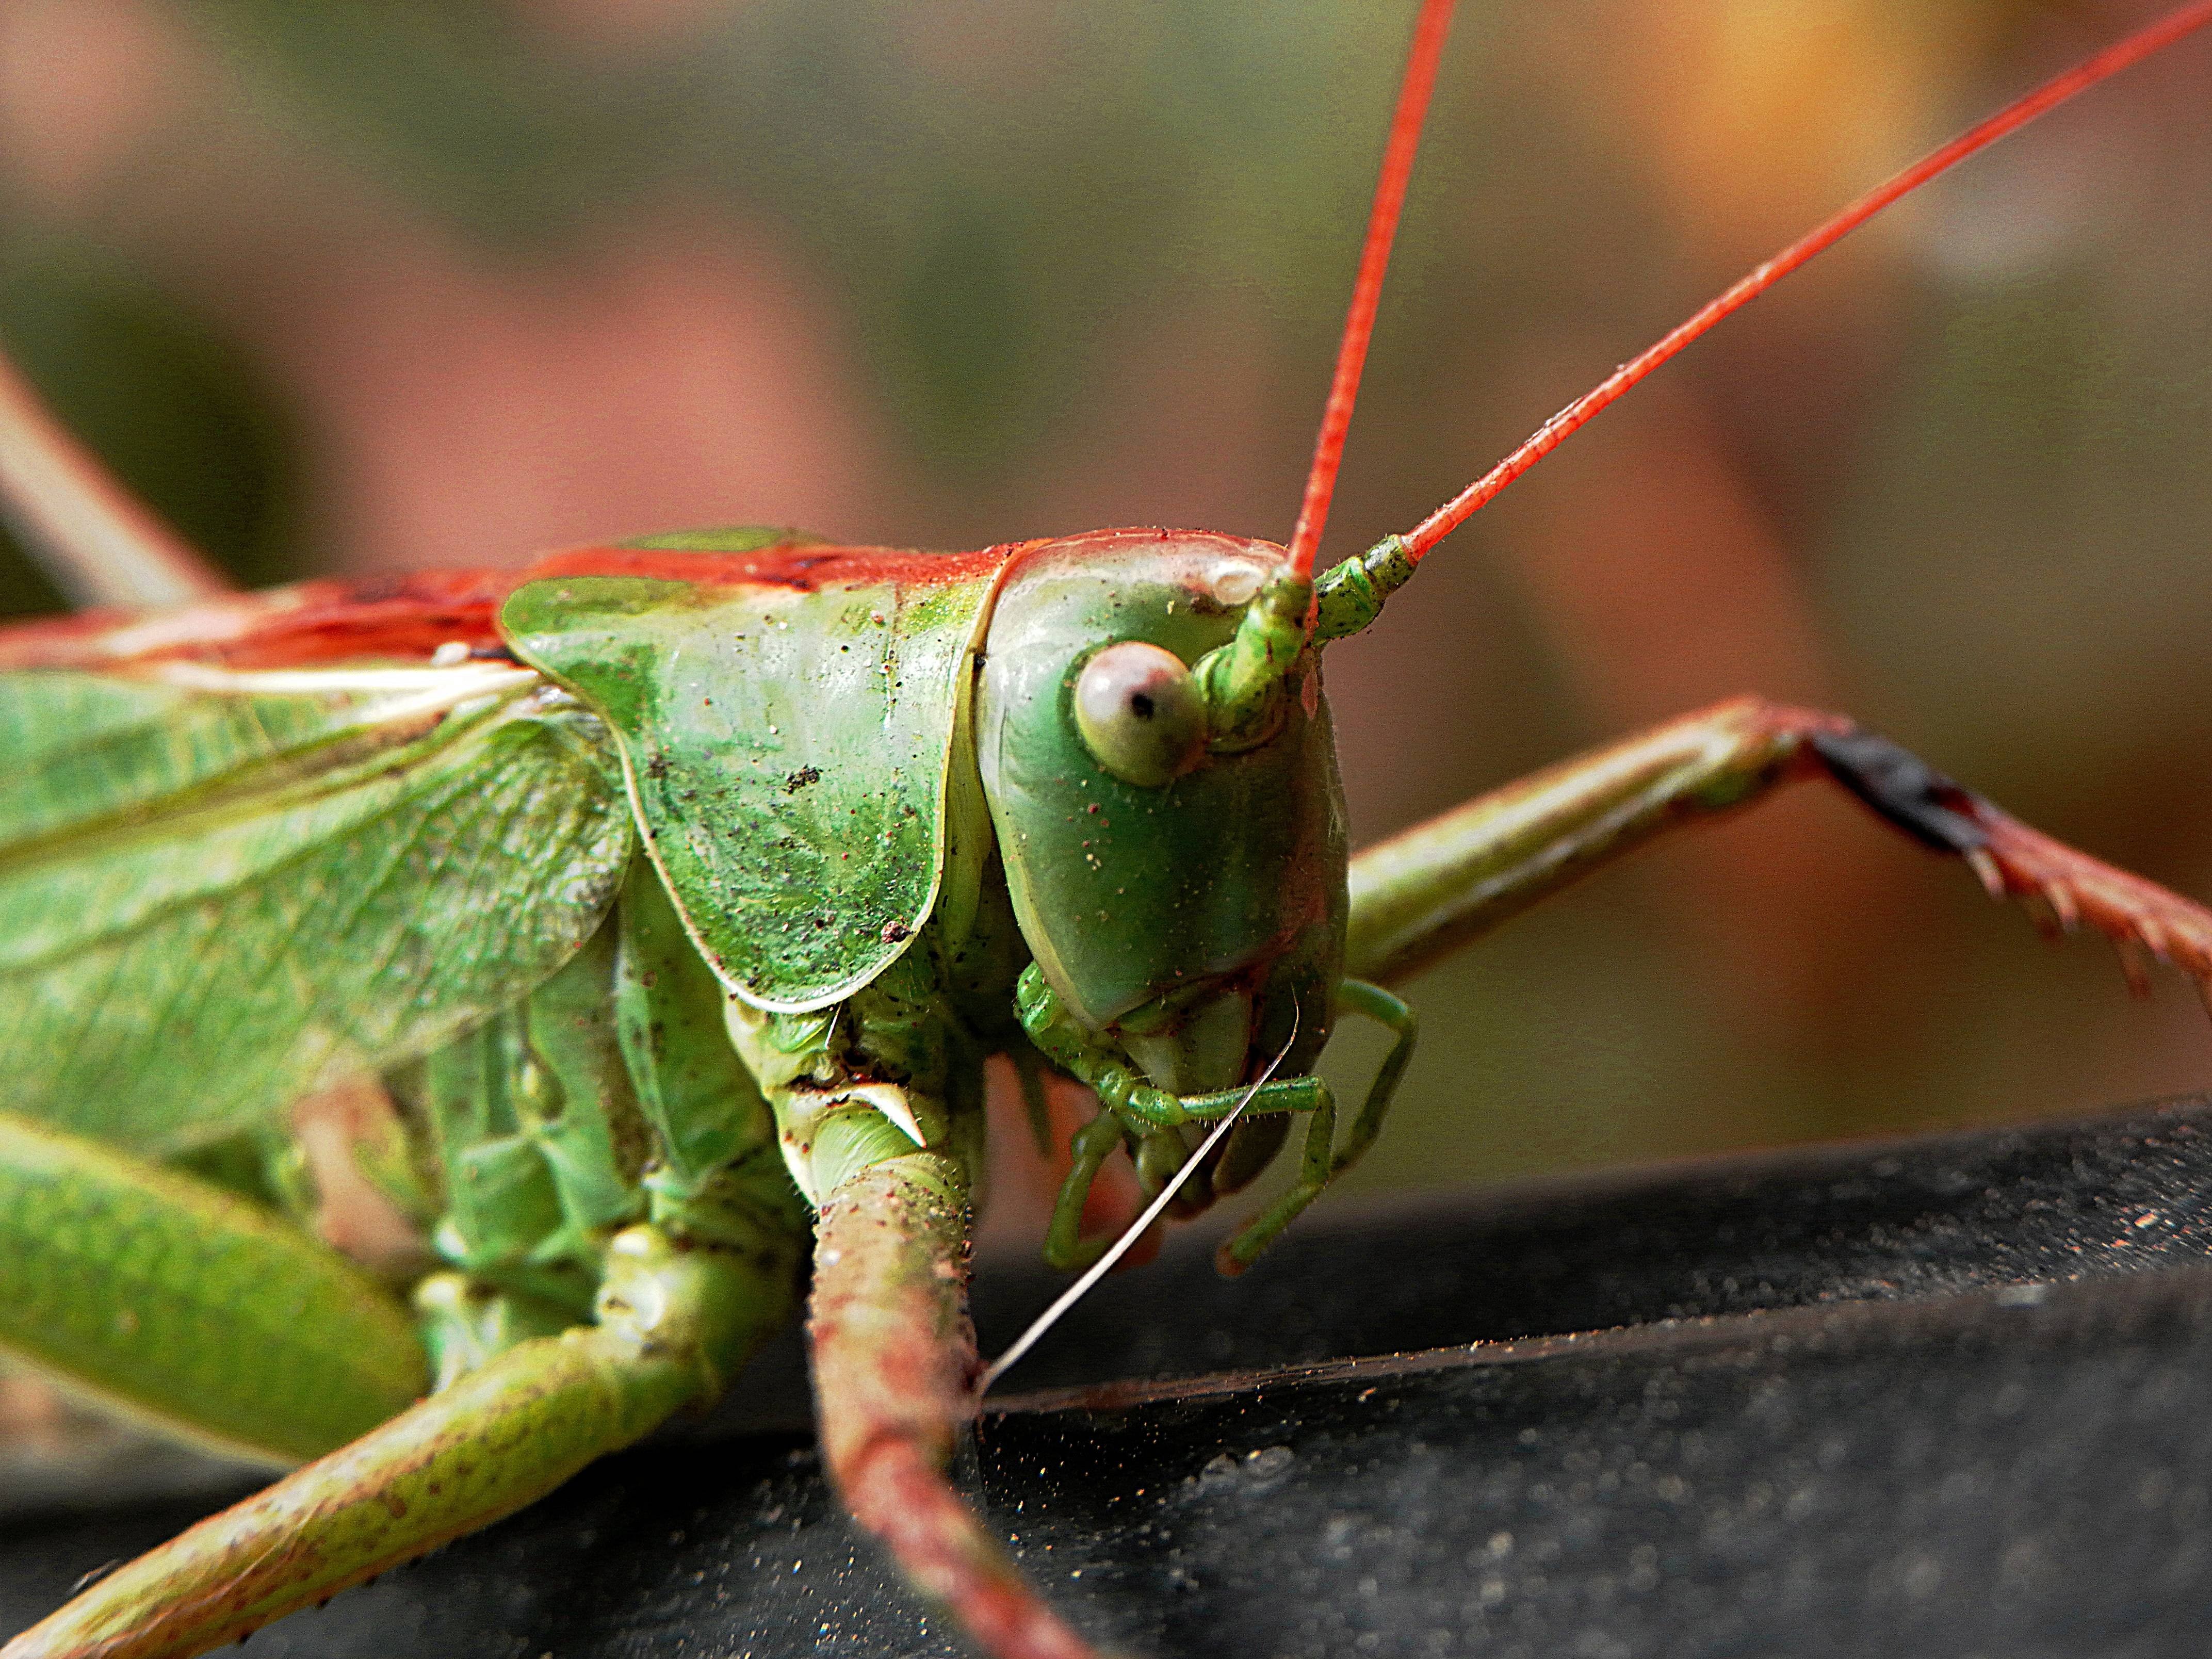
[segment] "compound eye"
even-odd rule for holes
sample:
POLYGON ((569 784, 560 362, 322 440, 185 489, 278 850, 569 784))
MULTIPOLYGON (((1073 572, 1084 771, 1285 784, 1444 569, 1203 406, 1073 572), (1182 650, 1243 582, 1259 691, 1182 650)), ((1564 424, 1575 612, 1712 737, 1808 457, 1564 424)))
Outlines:
POLYGON ((1170 652, 1144 641, 1125 641, 1099 649, 1084 665, 1074 688, 1074 713, 1079 731, 1093 757, 1109 772, 1133 786, 1154 787, 1165 786, 1198 758, 1207 731, 1204 698, 1188 666, 1170 652))

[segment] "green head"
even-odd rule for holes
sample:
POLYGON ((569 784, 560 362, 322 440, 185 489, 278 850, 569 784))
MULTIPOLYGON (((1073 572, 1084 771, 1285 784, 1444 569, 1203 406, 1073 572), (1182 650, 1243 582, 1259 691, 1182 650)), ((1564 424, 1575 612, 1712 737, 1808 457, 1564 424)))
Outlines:
POLYGON ((1304 638, 1305 584, 1285 582, 1284 550, 1272 544, 1203 532, 1115 530, 1058 540, 1029 555, 1005 583, 987 634, 975 728, 979 763, 1020 927, 1048 981, 1083 1023, 1121 1042, 1159 1087, 1183 1094, 1234 1087, 1298 1031, 1289 1068, 1304 1070, 1326 1037, 1347 916, 1345 813, 1316 655, 1304 638), (1258 677, 1237 662, 1255 651, 1270 660, 1258 677), (1297 613, 1271 629, 1268 607, 1297 613))

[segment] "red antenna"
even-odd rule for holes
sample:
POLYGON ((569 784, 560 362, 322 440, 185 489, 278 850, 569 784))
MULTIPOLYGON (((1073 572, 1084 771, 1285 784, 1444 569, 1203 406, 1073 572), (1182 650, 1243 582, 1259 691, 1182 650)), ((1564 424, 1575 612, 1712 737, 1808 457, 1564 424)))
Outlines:
POLYGON ((1292 572, 1301 579, 1310 576, 1328 514, 1393 242, 1455 0, 1424 0, 1395 112, 1337 361, 1297 520, 1288 550, 1292 572))
MULTIPOLYGON (((1717 324, 1893 202, 1964 159, 2086 89, 2212 21, 2212 0, 2195 0, 2055 77, 1901 171, 1764 263, 1590 391, 1560 410, 1492 470, 1425 520, 1403 538, 1406 550, 1416 562, 1435 544, 1607 405, 1717 324)), ((1333 389, 1329 413, 1334 417, 1339 392, 1333 389)), ((1328 491, 1325 483, 1320 491, 1325 510, 1328 491)), ((1309 512, 1316 491, 1309 484, 1309 512)), ((1349 330, 1346 356, 1352 356, 1349 330)))

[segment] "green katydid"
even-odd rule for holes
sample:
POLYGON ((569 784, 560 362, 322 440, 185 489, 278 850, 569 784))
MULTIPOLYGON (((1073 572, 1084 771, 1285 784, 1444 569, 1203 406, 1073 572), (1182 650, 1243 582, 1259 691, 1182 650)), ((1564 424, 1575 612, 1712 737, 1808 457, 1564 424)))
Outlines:
MULTIPOLYGON (((305 1467, 104 1579, 4 1650, 10 1656, 198 1653, 509 1511, 724 1386, 759 1340, 797 1314, 811 1243, 811 1335, 824 1457, 858 1518, 994 1654, 1086 1654, 954 1494, 943 1473, 978 1375, 961 1303, 988 1054, 1039 1054, 1102 1102, 1075 1140, 1047 1253, 1072 1267, 1101 1252, 1079 1229, 1089 1182, 1125 1149, 1149 1188, 1202 1203, 1237 1191, 1304 1121, 1296 1182, 1222 1247, 1225 1269, 1243 1267, 1373 1140, 1414 1035, 1412 1012, 1382 985, 1659 832, 1823 773, 2001 893, 2036 899, 2212 982, 2212 912, 2044 837, 1841 717, 1742 700, 1553 768, 1351 860, 1318 666, 1323 646, 1362 629, 1449 530, 1638 379, 1893 198, 2053 104, 2212 20, 2199 0, 2008 108, 1825 224, 1572 406, 1452 504, 1316 580, 1311 568, 1450 3, 1425 0, 1303 513, 1288 546, 1206 532, 1111 531, 944 556, 826 546, 784 532, 717 531, 557 556, 524 573, 422 576, 372 592, 331 583, 28 626, 0 636, 0 1346, 174 1431, 305 1467), (298 1097, 364 1072, 385 1077, 410 1133, 382 1178, 429 1228, 445 1266, 398 1302, 280 1211, 228 1191, 211 1171, 281 1146, 280 1115, 298 1097), (1312 1064, 1345 1014, 1381 1022, 1396 1043, 1348 1126, 1312 1064)), ((0 494, 109 599, 190 599, 196 566, 0 379, 0 494)))

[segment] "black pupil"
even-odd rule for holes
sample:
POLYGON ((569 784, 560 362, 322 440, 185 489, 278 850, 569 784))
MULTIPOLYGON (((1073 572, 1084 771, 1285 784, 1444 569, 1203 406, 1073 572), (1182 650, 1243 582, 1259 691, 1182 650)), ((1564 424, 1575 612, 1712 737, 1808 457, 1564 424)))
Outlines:
POLYGON ((1130 696, 1128 707, 1133 714, 1140 720, 1150 720, 1155 713, 1154 701, 1149 695, 1142 692, 1133 692, 1130 696))

